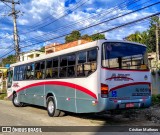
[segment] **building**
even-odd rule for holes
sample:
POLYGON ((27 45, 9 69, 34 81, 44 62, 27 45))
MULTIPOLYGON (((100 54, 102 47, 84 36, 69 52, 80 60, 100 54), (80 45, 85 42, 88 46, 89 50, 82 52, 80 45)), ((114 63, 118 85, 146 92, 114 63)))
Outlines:
POLYGON ((160 94, 160 61, 159 59, 157 63, 156 58, 156 52, 151 52, 153 53, 148 53, 148 60, 149 66, 151 73, 152 88, 152 93, 155 94, 160 94))
POLYGON ((5 89, 6 89, 6 82, 7 72, 7 68, 5 67, 0 67, 0 92, 5 89))
POLYGON ((43 52, 36 50, 31 50, 33 51, 22 53, 20 55, 20 61, 24 61, 29 60, 34 58, 39 57, 45 54, 43 53, 45 52, 43 52))
POLYGON ((160 61, 159 59, 157 64, 156 59, 156 52, 151 52, 153 53, 148 53, 148 58, 149 66, 151 70, 154 69, 155 71, 156 67, 157 66, 159 65, 160 68, 160 61))
POLYGON ((68 43, 61 44, 57 43, 55 43, 45 46, 45 54, 47 54, 59 51, 65 49, 76 46, 90 42, 91 41, 85 40, 78 40, 76 41, 75 41, 68 43))

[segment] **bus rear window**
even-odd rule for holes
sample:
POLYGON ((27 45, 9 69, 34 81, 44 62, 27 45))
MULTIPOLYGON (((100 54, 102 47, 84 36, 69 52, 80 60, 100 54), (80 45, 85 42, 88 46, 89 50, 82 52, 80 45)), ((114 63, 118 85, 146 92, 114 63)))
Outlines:
POLYGON ((134 44, 128 43, 123 43, 111 42, 107 42, 109 43, 104 43, 103 45, 102 62, 102 66, 105 67, 109 68, 124 69, 147 69, 148 66, 147 63, 146 47, 141 45, 134 44))

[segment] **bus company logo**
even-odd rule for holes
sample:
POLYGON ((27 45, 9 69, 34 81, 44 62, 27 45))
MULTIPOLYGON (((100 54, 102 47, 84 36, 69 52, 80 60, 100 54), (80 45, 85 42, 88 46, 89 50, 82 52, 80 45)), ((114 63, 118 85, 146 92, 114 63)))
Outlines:
POLYGON ((130 81, 130 80, 134 81, 131 77, 130 79, 130 74, 119 74, 113 73, 110 78, 105 79, 111 81, 111 80, 118 81, 130 81))
POLYGON ((148 76, 146 74, 144 77, 144 80, 148 80, 148 76))
POLYGON ((20 87, 18 83, 14 83, 13 86, 13 87, 18 88, 16 87, 20 87))

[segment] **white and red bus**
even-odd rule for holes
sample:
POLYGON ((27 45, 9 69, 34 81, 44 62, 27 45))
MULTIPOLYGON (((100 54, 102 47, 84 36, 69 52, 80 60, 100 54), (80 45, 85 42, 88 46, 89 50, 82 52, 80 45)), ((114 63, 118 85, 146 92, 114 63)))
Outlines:
POLYGON ((91 42, 64 50, 26 61, 12 64, 8 73, 8 97, 12 100, 14 107, 22 106, 25 104, 32 104, 46 107, 48 112, 49 116, 61 116, 65 111, 69 112, 80 113, 104 112, 110 110, 149 107, 151 104, 151 81, 150 72, 148 68, 147 59, 146 46, 141 44, 126 41, 112 40, 99 40, 97 41, 91 42))

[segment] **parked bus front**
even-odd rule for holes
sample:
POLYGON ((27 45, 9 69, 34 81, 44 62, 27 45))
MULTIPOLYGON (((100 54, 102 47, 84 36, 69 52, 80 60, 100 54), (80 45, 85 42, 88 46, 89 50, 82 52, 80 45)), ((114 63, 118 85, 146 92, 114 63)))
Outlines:
POLYGON ((101 96, 103 100, 107 100, 106 103, 106 109, 108 110, 119 109, 134 108, 149 107, 151 104, 151 87, 150 89, 151 81, 150 72, 148 68, 147 60, 146 47, 145 45, 138 44, 130 42, 105 42, 102 46, 102 62, 101 83, 101 96))

